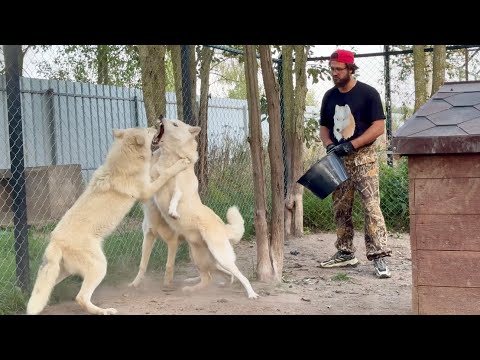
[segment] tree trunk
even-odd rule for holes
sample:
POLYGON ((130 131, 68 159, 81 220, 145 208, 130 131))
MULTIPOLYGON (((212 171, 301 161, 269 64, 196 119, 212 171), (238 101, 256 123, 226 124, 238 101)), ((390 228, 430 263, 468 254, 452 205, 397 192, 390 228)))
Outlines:
POLYGON ((169 47, 171 53, 175 87, 177 110, 177 118, 182 121, 184 121, 183 111, 182 86, 181 61, 181 49, 180 45, 170 45, 169 47))
POLYGON ((294 125, 294 101, 293 78, 293 45, 286 45, 282 47, 282 68, 283 88, 284 112, 285 128, 286 146, 287 178, 287 190, 285 204, 285 233, 288 239, 293 230, 292 225, 294 222, 294 201, 293 197, 295 182, 293 179, 293 139, 295 126, 294 125))
POLYGON ((431 52, 427 52, 426 54, 425 52, 425 66, 426 86, 426 101, 431 95, 430 90, 431 92, 433 80, 432 75, 432 54, 431 52))
POLYGON ((190 67, 191 92, 191 103, 193 114, 194 120, 195 118, 198 123, 198 107, 196 93, 197 76, 197 72, 196 47, 195 45, 189 45, 190 47, 190 57, 189 61, 190 67))
MULTIPOLYGON (((469 58, 469 52, 467 47, 465 50, 464 48, 465 64, 465 81, 468 81, 469 79, 469 72, 468 68, 469 58)), ((461 76, 460 74, 460 78, 461 80, 461 76)))
POLYGON ((110 85, 109 73, 108 60, 108 54, 109 52, 108 45, 97 45, 97 83, 104 85, 110 85))
POLYGON ((446 55, 446 45, 434 45, 433 56, 432 84, 432 88, 431 93, 432 95, 438 91, 440 87, 444 84, 445 80, 446 55))
POLYGON ((165 71, 165 63, 166 45, 138 45, 139 57, 142 79, 142 90, 143 92, 148 126, 153 126, 160 115, 166 116, 165 71))
POLYGON ((426 101, 427 98, 426 93, 426 88, 425 65, 425 60, 424 45, 413 45, 414 71, 415 98, 415 105, 414 112, 418 110, 426 101))
POLYGON ((201 82, 200 97, 200 102, 198 120, 198 125, 202 129, 199 135, 199 159, 196 164, 199 183, 199 192, 202 199, 203 199, 208 188, 208 179, 207 172, 208 168, 207 164, 208 134, 208 105, 209 83, 210 67, 214 52, 215 50, 204 46, 202 49, 201 58, 200 78, 201 82))
POLYGON ((18 66, 19 76, 24 76, 23 74, 24 58, 27 52, 31 45, 28 45, 25 49, 21 49, 21 50, 18 55, 18 66))
POLYGON ((280 283, 282 280, 284 249, 284 168, 282 156, 282 144, 280 118, 280 90, 273 71, 273 66, 270 45, 260 45, 259 48, 262 73, 268 107, 269 123, 269 142, 268 147, 271 171, 272 211, 271 221, 270 248, 270 257, 273 273, 273 280, 280 283))
POLYGON ((265 184, 261 127, 260 124, 260 111, 258 81, 257 73, 258 68, 255 49, 255 45, 244 45, 245 61, 245 69, 247 88, 247 98, 249 114, 249 141, 252 157, 252 161, 253 179, 255 195, 255 206, 256 210, 255 217, 255 229, 257 248, 257 280, 262 281, 271 281, 273 274, 269 256, 269 249, 267 229, 266 210, 265 184))
POLYGON ((295 181, 300 178, 303 173, 304 168, 303 164, 304 158, 303 150, 304 136, 304 123, 305 105, 307 90, 306 64, 307 56, 304 45, 295 45, 295 78, 296 80, 294 96, 294 128, 293 137, 292 160, 293 191, 294 209, 293 231, 295 236, 303 236, 303 187, 295 181))

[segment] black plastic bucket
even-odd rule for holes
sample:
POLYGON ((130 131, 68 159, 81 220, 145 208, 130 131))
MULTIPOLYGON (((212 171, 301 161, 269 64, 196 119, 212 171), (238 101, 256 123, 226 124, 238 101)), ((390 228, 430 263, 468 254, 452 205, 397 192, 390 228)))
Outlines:
POLYGON ((321 159, 310 168, 297 182, 307 188, 317 196, 323 200, 329 195, 341 184, 349 178, 349 176, 340 157, 333 152, 331 152, 321 159))

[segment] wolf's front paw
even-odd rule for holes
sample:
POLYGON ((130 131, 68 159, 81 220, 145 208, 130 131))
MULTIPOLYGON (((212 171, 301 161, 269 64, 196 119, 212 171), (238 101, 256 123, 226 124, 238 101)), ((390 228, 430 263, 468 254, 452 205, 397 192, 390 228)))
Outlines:
POLYGON ((180 218, 179 214, 175 211, 169 211, 169 216, 175 219, 179 219, 180 218))
POLYGON ((260 297, 257 293, 253 292, 251 293, 249 293, 248 296, 249 299, 256 299, 260 297))

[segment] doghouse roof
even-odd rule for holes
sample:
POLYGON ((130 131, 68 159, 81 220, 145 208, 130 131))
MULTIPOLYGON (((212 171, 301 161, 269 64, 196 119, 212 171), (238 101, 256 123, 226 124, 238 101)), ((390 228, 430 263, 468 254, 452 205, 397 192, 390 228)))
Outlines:
POLYGON ((416 154, 465 153, 480 153, 480 81, 471 81, 467 82, 447 82, 409 119, 402 125, 394 135, 392 142, 393 152, 401 155, 416 154))

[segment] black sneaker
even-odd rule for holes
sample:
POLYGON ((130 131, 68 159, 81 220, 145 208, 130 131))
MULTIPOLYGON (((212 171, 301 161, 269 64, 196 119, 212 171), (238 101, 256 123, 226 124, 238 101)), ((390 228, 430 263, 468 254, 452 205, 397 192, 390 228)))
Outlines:
POLYGON ((329 259, 320 263, 320 267, 325 268, 340 267, 344 267, 349 266, 354 267, 358 265, 358 260, 353 253, 346 253, 342 251, 336 251, 338 252, 329 259))
POLYGON ((377 258, 373 260, 373 263, 375 271, 375 272, 378 278, 390 278, 391 274, 388 268, 384 259, 382 258, 377 258))

